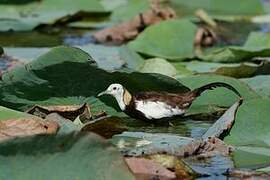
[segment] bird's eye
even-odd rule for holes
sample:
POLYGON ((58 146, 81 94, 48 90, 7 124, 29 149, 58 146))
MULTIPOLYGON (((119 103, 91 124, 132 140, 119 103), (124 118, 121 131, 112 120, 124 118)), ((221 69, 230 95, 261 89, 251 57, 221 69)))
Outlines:
POLYGON ((116 90, 116 87, 113 87, 113 90, 116 90))

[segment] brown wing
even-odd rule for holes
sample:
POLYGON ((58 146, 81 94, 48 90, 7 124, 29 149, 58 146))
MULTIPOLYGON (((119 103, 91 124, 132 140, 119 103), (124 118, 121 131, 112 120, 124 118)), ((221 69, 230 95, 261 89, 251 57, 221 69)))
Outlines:
POLYGON ((194 93, 190 92, 178 94, 174 93, 158 92, 143 92, 135 94, 134 96, 136 100, 141 100, 154 101, 154 102, 158 101, 163 102, 173 107, 179 106, 177 107, 182 108, 184 108, 189 106, 194 99, 194 93))

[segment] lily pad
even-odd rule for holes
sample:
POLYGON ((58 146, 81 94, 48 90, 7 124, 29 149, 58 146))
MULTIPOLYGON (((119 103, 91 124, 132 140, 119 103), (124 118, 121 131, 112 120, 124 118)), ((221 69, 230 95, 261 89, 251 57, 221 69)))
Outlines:
POLYGON ((150 8, 150 4, 149 1, 141 0, 129 0, 129 1, 113 10, 111 17, 112 20, 116 22, 120 22, 129 20, 135 16, 139 14, 144 12, 145 11, 150 8))
POLYGON ((14 110, 1 106, 0 107, 0 121, 4 120, 13 119, 22 118, 26 118, 35 117, 29 114, 14 110))
POLYGON ((265 33, 252 32, 249 36, 246 42, 243 46, 229 46, 221 48, 216 48, 212 50, 207 51, 201 55, 199 55, 199 58, 205 61, 218 62, 234 63, 236 62, 249 61, 253 59, 251 58, 258 57, 266 57, 270 56, 270 47, 269 49, 270 41, 270 35, 265 33))
POLYGON ((269 117, 269 112, 270 100, 258 98, 253 100, 243 101, 243 103, 240 107, 236 116, 235 123, 229 135, 225 139, 226 142, 236 146, 237 150, 234 155, 234 159, 238 167, 261 167, 265 166, 270 165, 270 158, 269 154, 270 150, 270 135, 269 128, 270 130, 269 117))
POLYGON ((177 73, 177 71, 175 67, 167 61, 165 59, 157 58, 153 58, 145 61, 145 62, 140 70, 141 72, 148 73, 158 73, 172 77, 175 77, 177 73))
MULTIPOLYGON (((206 112, 213 109, 209 107, 229 107, 237 101, 238 97, 231 91, 227 89, 223 88, 215 88, 217 89, 207 91, 205 92, 199 97, 194 101, 190 108, 188 113, 193 114, 193 112, 199 113, 201 111, 202 113, 206 111, 206 112), (208 109, 205 108, 208 107, 208 109)), ((193 75, 195 76, 190 76, 182 78, 178 80, 189 88, 194 89, 209 83, 216 82, 224 82, 229 84, 236 88, 240 93, 242 96, 244 100, 254 99, 259 97, 259 95, 249 88, 250 87, 241 81, 233 78, 217 75, 193 75)))
POLYGON ((130 48, 140 53, 150 56, 158 57, 162 58, 175 60, 184 59, 190 58, 194 56, 193 51, 193 41, 197 29, 196 25, 185 19, 181 20, 177 20, 169 20, 147 27, 135 40, 130 42, 128 45, 130 48))
POLYGON ((212 73, 220 75, 233 77, 236 78, 240 78, 251 77, 257 74, 263 67, 263 65, 259 65, 252 63, 216 63, 212 62, 212 63, 209 62, 193 61, 191 62, 184 63, 186 66, 186 68, 196 74, 205 73, 212 73))
MULTIPOLYGON (((118 72, 110 73, 96 67, 92 58, 85 52, 77 48, 63 47, 57 47, 24 66, 13 70, 7 73, 3 74, 2 78, 0 94, 1 98, 1 104, 16 109, 24 110, 36 104, 43 105, 74 105, 78 104, 89 103, 94 113, 95 113, 105 110, 108 114, 112 115, 116 113, 115 109, 118 110, 118 106, 112 97, 101 97, 102 101, 96 98, 97 94, 107 88, 109 84, 117 82, 122 84, 132 92, 148 90, 156 90, 174 92, 187 92, 189 89, 173 79, 165 76, 155 74, 133 73, 126 73, 118 72)), ((116 114, 121 116, 121 113, 116 114)))
POLYGON ((268 98, 270 98, 270 85, 269 87, 270 81, 270 75, 259 75, 261 76, 257 76, 250 78, 243 79, 244 82, 248 84, 251 88, 252 89, 257 92, 260 96, 268 98))
POLYGON ((60 136, 39 136, 17 139, 0 144, 0 159, 2 163, 0 164, 1 170, 0 179, 16 179, 20 180, 37 179, 63 179, 72 180, 80 177, 80 179, 88 179, 92 177, 96 179, 118 179, 122 180, 131 179, 135 179, 131 172, 129 170, 118 151, 109 143, 100 137, 92 133, 80 134, 74 133, 60 136))
POLYGON ((192 0, 188 1, 182 0, 172 0, 171 3, 174 8, 178 11, 180 15, 193 15, 195 11, 199 9, 203 9, 216 18, 220 16, 251 16, 258 15, 264 13, 264 9, 262 4, 260 0, 226 0, 228 1, 220 0, 192 0), (232 5, 236 7, 239 7, 237 8, 232 8, 232 5))
POLYGON ((11 30, 18 31, 22 31, 31 30, 41 24, 53 24, 58 21, 65 17, 72 16, 79 12, 94 13, 102 13, 107 11, 103 7, 98 0, 90 0, 92 1, 85 0, 71 1, 61 0, 57 1, 49 0, 45 0, 41 2, 34 2, 26 4, 20 5, 0 5, 0 16, 2 19, 0 22, 0 31, 7 31, 11 30), (70 6, 66 6, 67 3, 70 6))

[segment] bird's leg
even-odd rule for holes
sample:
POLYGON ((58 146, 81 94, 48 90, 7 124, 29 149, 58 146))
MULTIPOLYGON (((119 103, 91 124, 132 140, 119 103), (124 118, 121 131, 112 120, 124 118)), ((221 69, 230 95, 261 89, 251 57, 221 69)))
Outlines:
POLYGON ((175 127, 173 123, 169 121, 168 122, 169 126, 171 127, 175 127))

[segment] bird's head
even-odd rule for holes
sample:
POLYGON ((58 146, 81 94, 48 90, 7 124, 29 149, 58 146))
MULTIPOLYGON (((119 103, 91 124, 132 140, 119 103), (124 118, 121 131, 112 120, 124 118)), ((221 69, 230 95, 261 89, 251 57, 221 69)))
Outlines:
POLYGON ((111 95, 115 97, 121 109, 124 110, 127 105, 129 105, 130 102, 132 98, 131 94, 120 84, 118 84, 114 83, 116 84, 111 84, 106 90, 98 94, 98 98, 99 97, 106 94, 111 95))
POLYGON ((98 97, 106 94, 111 95, 115 97, 116 97, 120 96, 119 97, 123 96, 124 88, 121 84, 111 84, 106 90, 98 94, 98 97))

